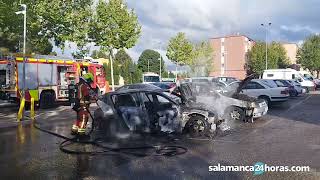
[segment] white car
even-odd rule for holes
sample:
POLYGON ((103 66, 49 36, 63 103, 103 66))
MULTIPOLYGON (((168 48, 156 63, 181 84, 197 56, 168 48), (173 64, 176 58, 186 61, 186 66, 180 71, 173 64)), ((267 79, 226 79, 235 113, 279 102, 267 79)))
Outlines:
MULTIPOLYGON (((259 79, 254 79, 249 82, 242 88, 241 93, 245 94, 249 96, 264 100, 268 105, 273 102, 283 102, 288 100, 289 96, 289 90, 285 87, 278 87, 273 83, 269 80, 259 79)), ((240 81, 232 82, 229 86, 229 91, 239 86, 240 81)))
POLYGON ((208 107, 212 107, 217 114, 219 118, 238 121, 248 121, 252 122, 253 120, 261 117, 266 114, 267 114, 268 110, 268 106, 266 102, 265 101, 250 97, 245 96, 245 95, 234 97, 230 97, 222 93, 219 93, 215 91, 211 91, 211 96, 203 95, 201 95, 197 96, 197 102, 204 104, 208 107))
POLYGON ((298 95, 301 94, 305 94, 306 93, 306 89, 304 88, 302 88, 301 84, 299 82, 292 80, 288 80, 286 81, 295 87, 293 88, 297 91, 298 95))

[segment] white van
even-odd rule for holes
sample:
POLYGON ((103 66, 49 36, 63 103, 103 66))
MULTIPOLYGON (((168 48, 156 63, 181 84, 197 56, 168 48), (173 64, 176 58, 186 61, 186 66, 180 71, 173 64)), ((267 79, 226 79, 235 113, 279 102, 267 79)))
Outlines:
POLYGON ((147 83, 161 82, 160 81, 160 76, 158 74, 151 72, 145 72, 147 73, 143 73, 142 76, 142 82, 146 84, 147 83))
POLYGON ((301 85, 303 87, 307 89, 307 91, 316 89, 315 88, 315 86, 314 82, 307 79, 303 77, 303 76, 300 72, 293 69, 288 68, 286 69, 272 69, 264 70, 262 77, 262 79, 276 79, 293 80, 297 80, 301 85))

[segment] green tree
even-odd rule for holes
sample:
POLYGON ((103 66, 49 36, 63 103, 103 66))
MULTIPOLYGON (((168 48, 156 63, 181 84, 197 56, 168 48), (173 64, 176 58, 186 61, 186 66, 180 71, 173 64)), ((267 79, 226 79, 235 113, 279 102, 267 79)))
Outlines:
POLYGON ((119 70, 119 74, 124 78, 125 84, 127 84, 131 83, 133 74, 135 70, 136 70, 133 62, 131 57, 128 55, 124 49, 120 49, 115 55, 115 61, 121 68, 119 70))
POLYGON ((312 72, 315 71, 317 72, 317 78, 319 78, 320 68, 320 35, 311 35, 311 36, 307 38, 300 49, 299 48, 297 59, 298 57, 298 63, 299 63, 305 68, 312 72))
MULTIPOLYGON (((138 65, 139 69, 143 72, 153 72, 159 74, 160 70, 160 61, 159 57, 163 58, 161 56, 157 51, 156 51, 149 49, 145 49, 141 54, 138 60, 138 65), (149 69, 148 66, 148 62, 149 64, 149 69)), ((164 68, 164 63, 163 59, 161 59, 161 64, 162 70, 161 68, 161 73, 164 73, 165 69, 164 68)))
POLYGON ((91 56, 92 58, 96 59, 100 58, 104 58, 107 59, 108 57, 108 55, 106 53, 99 50, 93 50, 91 56))
MULTIPOLYGON (((166 56, 176 64, 176 71, 178 63, 180 65, 190 64, 193 58, 193 46, 185 36, 185 33, 179 32, 176 36, 171 38, 168 45, 167 50, 166 56)), ((177 74, 176 77, 177 79, 177 74)))
POLYGON ((114 90, 113 65, 114 54, 114 50, 125 48, 127 49, 133 47, 136 43, 140 35, 141 29, 136 15, 133 9, 128 10, 126 3, 122 0, 109 0, 107 4, 104 0, 99 0, 98 5, 97 3, 96 11, 92 25, 92 28, 90 32, 90 36, 92 39, 92 41, 96 43, 96 45, 100 46, 102 51, 109 52, 110 60, 112 83, 112 89, 114 90))
POLYGON ((205 42, 205 41, 194 45, 193 52, 194 56, 189 65, 191 69, 191 73, 195 76, 208 76, 212 68, 213 64, 213 49, 210 43, 211 42, 205 42))
POLYGON ((168 77, 169 78, 175 78, 175 74, 170 71, 168 77))
POLYGON ((176 36, 171 38, 168 45, 166 55, 168 58, 169 59, 178 64, 189 64, 193 58, 193 46, 185 36, 185 33, 179 32, 176 36))
MULTIPOLYGON (((265 54, 266 54, 265 42, 257 42, 253 47, 248 53, 247 56, 248 60, 246 65, 247 71, 249 74, 253 73, 262 74, 266 67, 266 58, 265 54)), ((286 52, 284 48, 282 47, 280 43, 274 42, 272 42, 268 47, 268 54, 267 52, 268 59, 267 66, 268 64, 268 69, 271 69, 284 68, 288 66, 288 57, 286 56, 286 52)))
POLYGON ((74 42, 77 46, 77 51, 73 54, 78 57, 84 57, 89 51, 86 47, 87 43, 90 41, 88 35, 90 30, 92 19, 92 8, 93 0, 67 0, 63 1, 59 0, 42 0, 35 3, 34 9, 35 19, 36 17, 38 22, 34 23, 34 27, 38 29, 38 33, 45 37, 49 39, 53 39, 56 46, 64 48, 66 42, 74 42))
POLYGON ((59 47, 63 48, 66 42, 75 42, 79 48, 75 54, 82 56, 89 51, 84 47, 88 42, 88 34, 92 11, 91 6, 93 2, 92 0, 79 0, 75 1, 71 0, 43 0, 39 1, 27 0, 19 1, 21 0, 0 0, 0 41, 1 47, 8 48, 11 52, 15 52, 21 50, 23 39, 23 16, 14 14, 21 7, 19 6, 20 2, 27 5, 27 53, 50 54, 53 46, 50 41, 51 40, 59 47), (19 46, 19 40, 21 45, 19 46))
POLYGON ((142 81, 142 72, 138 67, 138 65, 134 63, 130 70, 131 75, 132 79, 132 83, 141 83, 142 81))

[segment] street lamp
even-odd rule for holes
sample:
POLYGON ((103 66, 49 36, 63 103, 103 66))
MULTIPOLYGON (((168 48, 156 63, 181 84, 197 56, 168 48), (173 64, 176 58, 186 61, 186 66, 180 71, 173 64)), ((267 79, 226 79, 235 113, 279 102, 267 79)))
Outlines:
POLYGON ((266 66, 266 71, 268 67, 267 54, 267 34, 268 30, 267 27, 272 25, 271 24, 270 22, 267 24, 261 24, 261 26, 265 27, 265 34, 266 48, 266 56, 265 54, 266 58, 265 56, 266 60, 265 64, 266 66))
POLYGON ((161 65, 162 61, 161 54, 160 55, 161 46, 161 42, 159 42, 159 59, 160 65, 160 69, 159 76, 161 81, 162 73, 161 75, 162 71, 161 73, 162 69, 162 63, 161 65))
MULTIPOLYGON (((24 16, 24 24, 23 41, 23 77, 22 86, 23 86, 22 90, 23 90, 21 94, 21 100, 25 98, 25 89, 26 91, 25 82, 25 64, 26 58, 25 60, 26 48, 26 15, 27 5, 25 4, 20 4, 20 5, 22 9, 21 11, 15 12, 18 16, 18 14, 23 14, 24 16)), ((23 109, 22 118, 23 119, 24 117, 24 111, 23 109)), ((23 108, 24 110, 24 107, 23 108)))

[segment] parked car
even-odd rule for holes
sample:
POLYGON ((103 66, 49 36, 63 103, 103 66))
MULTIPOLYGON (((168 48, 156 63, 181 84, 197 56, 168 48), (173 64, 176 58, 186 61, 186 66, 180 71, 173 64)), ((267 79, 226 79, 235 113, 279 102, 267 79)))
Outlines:
POLYGON ((315 88, 315 83, 307 78, 303 77, 303 76, 300 72, 293 69, 288 68, 286 69, 272 69, 264 70, 262 77, 264 79, 275 79, 292 80, 296 80, 300 82, 302 87, 306 88, 307 91, 314 90, 315 88))
POLYGON ((117 135, 122 132, 157 133, 161 132, 170 133, 187 133, 193 136, 204 136, 214 132, 218 126, 222 121, 218 119, 214 112, 204 108, 204 107, 196 102, 189 85, 185 84, 180 84, 179 89, 181 95, 174 98, 171 93, 170 97, 168 92, 165 92, 161 89, 127 89, 127 90, 111 92, 99 97, 98 103, 100 108, 95 111, 94 116, 97 122, 95 123, 98 129, 106 132, 112 135, 117 135))
POLYGON ((287 82, 288 82, 292 85, 293 85, 295 90, 297 91, 298 95, 303 94, 307 93, 306 92, 306 89, 304 88, 302 88, 301 84, 297 81, 291 80, 287 80, 287 82))
POLYGON ((320 88, 320 79, 315 78, 312 74, 311 76, 311 73, 307 71, 300 71, 298 72, 302 74, 304 79, 307 80, 313 81, 315 85, 316 90, 317 89, 320 88))
POLYGON ((212 82, 213 77, 193 77, 191 78, 192 86, 192 90, 197 94, 204 94, 208 93, 213 89, 212 82))
POLYGON ((259 118, 268 113, 268 106, 266 102, 262 100, 244 95, 238 95, 228 96, 225 94, 214 91, 212 91, 210 96, 205 95, 201 95, 197 96, 197 101, 206 104, 210 107, 210 105, 214 105, 212 106, 211 106, 218 115, 219 117, 224 118, 229 120, 242 121, 251 121, 251 122, 255 119, 259 118))
POLYGON ((162 77, 161 82, 175 82, 176 79, 174 78, 163 78, 162 77))
POLYGON ((228 84, 235 81, 239 81, 237 78, 224 76, 219 76, 215 78, 222 82, 226 82, 228 84))
POLYGON ((176 83, 174 82, 160 82, 156 83, 151 83, 151 84, 161 88, 162 89, 168 90, 172 90, 176 87, 176 83))
POLYGON ((296 96, 300 95, 299 94, 298 92, 294 87, 294 85, 293 85, 286 80, 278 79, 274 79, 276 80, 273 80, 278 87, 287 87, 289 92, 289 94, 291 97, 296 96))
MULTIPOLYGON (((284 102, 288 100, 289 95, 289 91, 287 87, 278 87, 272 83, 271 82, 273 81, 261 79, 254 79, 242 86, 240 93, 253 97, 255 97, 264 101, 269 105, 272 103, 277 102, 284 102)), ((227 91, 228 93, 232 92, 232 90, 240 85, 240 81, 235 81, 228 86, 227 91)))

